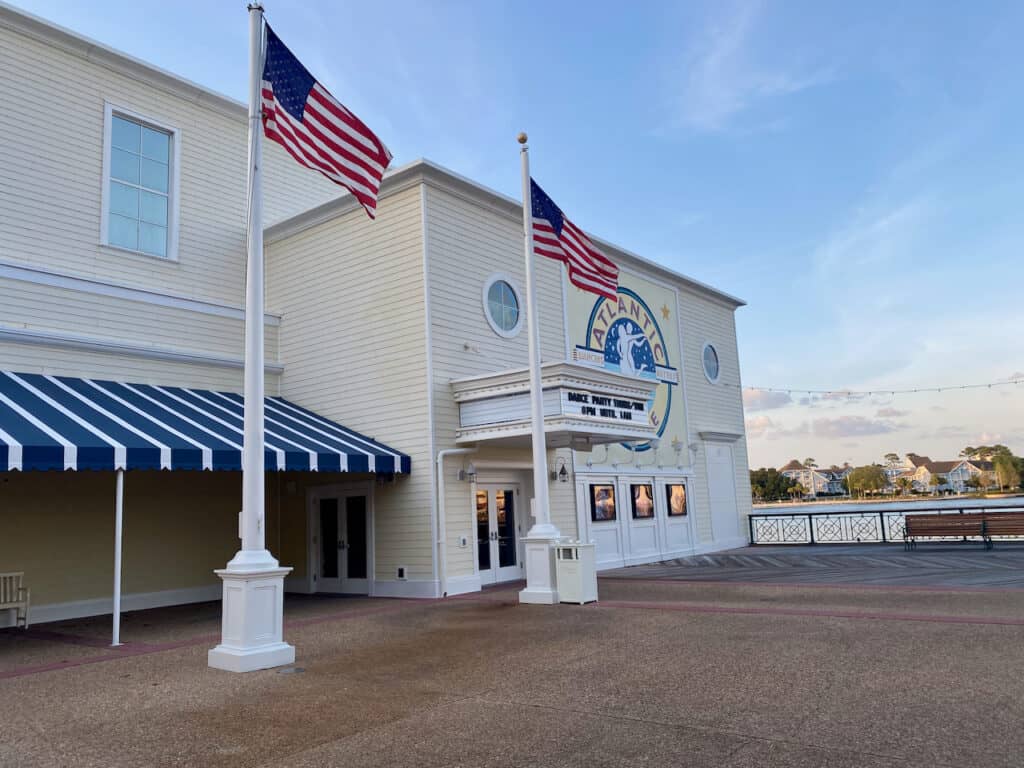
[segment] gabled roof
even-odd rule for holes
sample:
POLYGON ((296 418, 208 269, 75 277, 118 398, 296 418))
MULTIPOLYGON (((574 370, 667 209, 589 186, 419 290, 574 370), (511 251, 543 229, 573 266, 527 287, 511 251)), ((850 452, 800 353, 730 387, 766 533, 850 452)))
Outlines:
POLYGON ((918 467, 930 463, 932 460, 927 456, 921 456, 914 453, 908 453, 907 458, 913 466, 918 467))
POLYGON ((924 465, 929 472, 933 474, 944 474, 950 472, 962 463, 962 460, 954 460, 952 461, 929 461, 924 465))
POLYGON ((780 468, 780 472, 788 471, 803 470, 807 468, 797 460, 794 459, 784 466, 780 468))

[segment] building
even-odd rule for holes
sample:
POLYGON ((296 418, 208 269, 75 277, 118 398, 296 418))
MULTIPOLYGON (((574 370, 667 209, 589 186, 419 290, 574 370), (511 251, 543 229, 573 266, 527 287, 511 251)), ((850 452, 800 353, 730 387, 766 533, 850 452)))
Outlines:
POLYGON ((914 490, 920 492, 956 493, 961 494, 975 489, 971 478, 980 478, 981 489, 986 489, 993 485, 993 463, 988 461, 961 459, 945 461, 933 461, 925 457, 914 457, 923 460, 916 462, 913 470, 905 475, 912 479, 914 490), (932 477, 939 477, 942 481, 937 485, 932 485, 932 477))
MULTIPOLYGON (((0 119, 5 177, 0 198, 0 571, 25 571, 38 621, 109 612, 112 603, 115 468, 124 467, 124 605, 126 609, 217 599, 222 587, 215 575, 237 549, 245 232, 246 115, 244 105, 10 7, 0 6, 0 44, 13 75, 0 80, 8 108, 0 119)), ((520 579, 532 488, 520 203, 425 160, 406 164, 386 176, 375 223, 349 197, 269 143, 265 144, 266 339, 268 410, 266 544, 291 570, 287 590, 431 598, 476 590, 491 582, 520 579)), ((750 499, 734 315, 742 301, 608 243, 597 241, 623 270, 618 301, 599 300, 570 286, 557 262, 540 259, 537 266, 552 518, 564 536, 596 541, 600 568, 637 563, 743 545, 750 499)))
POLYGON ((807 492, 805 496, 813 498, 820 495, 835 496, 848 493, 843 482, 853 467, 847 466, 841 467, 834 465, 828 468, 807 467, 795 459, 778 469, 780 474, 799 483, 807 492))

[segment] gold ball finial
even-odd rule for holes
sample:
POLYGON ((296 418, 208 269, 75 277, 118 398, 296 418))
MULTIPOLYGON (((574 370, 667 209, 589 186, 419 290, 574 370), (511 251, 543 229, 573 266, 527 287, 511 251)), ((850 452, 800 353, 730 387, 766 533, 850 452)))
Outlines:
POLYGON ((526 132, 520 132, 517 137, 518 143, 522 144, 526 144, 528 138, 526 132))

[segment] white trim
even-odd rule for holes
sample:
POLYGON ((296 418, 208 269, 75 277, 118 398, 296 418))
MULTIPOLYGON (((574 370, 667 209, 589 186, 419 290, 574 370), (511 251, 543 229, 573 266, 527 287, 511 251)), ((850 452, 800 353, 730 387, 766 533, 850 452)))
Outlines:
MULTIPOLYGON (((425 370, 428 428, 429 456, 433 458, 438 455, 434 405, 434 379, 432 329, 432 315, 428 229, 427 216, 427 185, 420 183, 420 205, 424 306, 425 370)), ((433 470, 430 474, 431 502, 431 541, 432 579, 440 584, 444 584, 447 541, 445 520, 439 520, 444 502, 440 499, 437 472, 433 470)))
POLYGON ((458 595, 482 591, 482 583, 478 573, 471 574, 447 578, 447 597, 452 597, 458 595))
POLYGON ((717 349, 710 341, 704 341, 701 349, 700 360, 701 369, 709 383, 714 385, 719 383, 721 379, 722 369, 722 361, 717 349), (704 358, 705 353, 710 348, 715 356, 718 367, 715 378, 712 378, 708 371, 704 358))
POLYGON ((524 304, 521 292, 514 279, 505 272, 494 272, 483 283, 481 294, 483 314, 494 333, 503 338, 509 339, 518 336, 524 326, 524 304), (517 313, 516 322, 512 329, 504 330, 491 315, 488 297, 490 288, 498 282, 504 282, 511 290, 517 303, 517 313))
MULTIPOLYGON (((166 293, 137 288, 128 285, 52 271, 36 266, 31 266, 0 260, 0 278, 15 280, 90 294, 110 297, 243 321, 245 314, 243 308, 166 293)), ((276 327, 280 325, 281 316, 266 312, 264 319, 266 325, 276 327)))
POLYGON ((127 253, 178 263, 178 253, 180 198, 180 157, 181 137, 180 130, 171 124, 144 115, 134 110, 104 100, 104 117, 100 236, 100 245, 127 253), (109 216, 111 172, 112 119, 115 114, 170 134, 170 148, 168 188, 168 213, 166 255, 162 256, 135 249, 129 249, 109 243, 109 216))
POLYGON ((416 598, 421 599, 439 597, 439 585, 437 581, 431 580, 383 580, 377 579, 371 582, 370 597, 416 598))
MULTIPOLYGON (((222 595, 222 585, 218 583, 200 587, 166 590, 153 592, 127 594, 122 596, 122 612, 193 603, 218 601, 222 595)), ((113 607, 113 596, 42 605, 32 605, 32 625, 71 619, 110 614, 113 607)), ((0 612, 0 627, 13 626, 5 612, 0 612)))
MULTIPOLYGON (((244 369, 243 358, 225 357, 206 353, 180 350, 164 347, 146 346, 64 332, 21 328, 0 325, 0 341, 4 341, 23 344, 81 350, 123 356, 129 356, 183 363, 237 369, 244 369)), ((264 369, 267 374, 280 375, 284 370, 284 365, 277 363, 267 362, 264 369)))
POLYGON ((731 443, 736 442, 743 437, 742 433, 703 430, 698 432, 699 437, 706 442, 731 443))

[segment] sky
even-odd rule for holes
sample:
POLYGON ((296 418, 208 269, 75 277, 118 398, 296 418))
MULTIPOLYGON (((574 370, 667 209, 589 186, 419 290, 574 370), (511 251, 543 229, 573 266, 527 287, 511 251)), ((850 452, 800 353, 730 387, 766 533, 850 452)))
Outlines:
MULTIPOLYGON (((268 22, 314 75, 385 140, 399 165, 423 156, 509 195, 519 197, 518 131, 529 132, 533 175, 577 224, 610 241, 746 300, 736 318, 742 376, 745 401, 750 464, 757 468, 812 457, 821 465, 878 461, 889 451, 952 459, 966 445, 1001 442, 1024 454, 1024 384, 937 393, 887 394, 894 390, 995 382, 1024 377, 1024 214, 1024 45, 1024 4, 1017 2, 687 2, 377 0, 372 3, 265 0, 268 22), (793 390, 872 391, 866 396, 810 395, 793 390)), ((15 5, 239 100, 246 99, 248 29, 244 2, 14 0, 15 5)))

